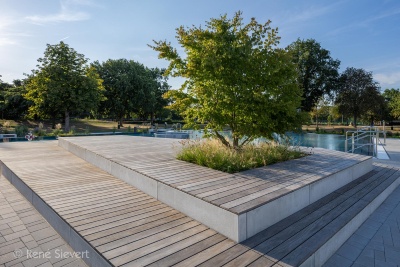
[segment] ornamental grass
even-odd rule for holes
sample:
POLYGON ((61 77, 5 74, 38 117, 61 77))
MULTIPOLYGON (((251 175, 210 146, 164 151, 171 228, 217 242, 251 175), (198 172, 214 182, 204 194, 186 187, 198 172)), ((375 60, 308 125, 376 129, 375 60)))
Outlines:
POLYGON ((228 173, 234 173, 256 168, 294 159, 306 156, 306 153, 299 148, 299 146, 293 146, 288 141, 279 143, 275 141, 264 141, 249 143, 239 149, 233 149, 222 144, 219 140, 213 139, 204 139, 200 140, 186 140, 180 141, 181 146, 178 150, 176 155, 178 159, 228 173))

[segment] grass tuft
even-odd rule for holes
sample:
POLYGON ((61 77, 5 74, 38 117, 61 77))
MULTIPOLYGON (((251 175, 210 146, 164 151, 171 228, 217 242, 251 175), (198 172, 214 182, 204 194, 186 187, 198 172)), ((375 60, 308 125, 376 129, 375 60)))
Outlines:
POLYGON ((288 142, 281 144, 274 142, 268 142, 250 143, 238 150, 226 147, 220 141, 213 139, 204 139, 202 140, 186 140, 180 141, 181 147, 177 153, 177 159, 197 164, 203 166, 229 173, 234 173, 256 168, 305 156, 307 154, 300 150, 299 146, 290 146, 288 142))

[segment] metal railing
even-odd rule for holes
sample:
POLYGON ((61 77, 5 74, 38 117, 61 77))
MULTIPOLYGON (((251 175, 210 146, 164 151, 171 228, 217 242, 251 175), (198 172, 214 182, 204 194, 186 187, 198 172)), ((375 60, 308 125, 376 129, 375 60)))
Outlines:
POLYGON ((376 126, 359 126, 360 128, 357 127, 357 130, 353 131, 347 131, 346 133, 345 146, 345 152, 354 153, 354 151, 363 147, 368 146, 372 146, 373 150, 373 156, 377 158, 378 151, 377 151, 379 143, 379 135, 382 133, 384 137, 384 144, 386 144, 386 137, 385 124, 383 124, 383 131, 379 131, 379 128, 376 126), (367 138, 369 138, 368 139, 367 143, 359 143, 360 139, 361 140, 367 138), (349 151, 348 149, 348 141, 351 140, 352 147, 349 151), (349 138, 347 137, 350 132, 352 136, 349 138))

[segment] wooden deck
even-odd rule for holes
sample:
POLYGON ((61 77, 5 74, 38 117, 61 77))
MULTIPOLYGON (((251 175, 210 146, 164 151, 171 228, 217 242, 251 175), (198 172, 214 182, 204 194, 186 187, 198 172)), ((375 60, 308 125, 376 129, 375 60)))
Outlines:
POLYGON ((67 141, 107 159, 124 166, 139 173, 163 183, 222 208, 237 214, 243 214, 275 199, 342 170, 364 161, 371 159, 371 157, 356 154, 344 153, 336 151, 316 148, 312 149, 312 155, 294 160, 233 174, 229 174, 176 159, 174 147, 180 147, 179 141, 175 139, 163 139, 126 136, 104 136, 100 137, 70 138, 66 137, 61 138, 67 141))
POLYGON ((383 166, 375 166, 373 171, 369 173, 251 238, 241 245, 237 243, 101 170, 57 146, 57 142, 47 141, 45 142, 13 143, 0 144, 0 160, 41 198, 64 220, 106 259, 113 266, 287 266, 298 266, 342 228, 375 198, 395 181, 400 175, 399 170, 383 166))

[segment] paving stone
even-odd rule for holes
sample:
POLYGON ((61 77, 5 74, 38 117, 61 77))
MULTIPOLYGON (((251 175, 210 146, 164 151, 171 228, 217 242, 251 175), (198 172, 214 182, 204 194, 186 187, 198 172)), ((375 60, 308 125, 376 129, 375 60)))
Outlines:
POLYGON ((356 263, 360 264, 366 267, 374 267, 374 258, 372 258, 364 256, 361 256, 357 258, 355 262, 356 263))
POLYGON ((356 234, 364 237, 370 239, 377 233, 377 230, 375 230, 366 226, 362 226, 354 233, 356 234))
POLYGON ((352 261, 355 261, 362 251, 363 250, 348 244, 344 244, 337 252, 337 254, 342 256, 352 261))
POLYGON ((14 231, 10 228, 0 231, 0 234, 4 236, 4 235, 8 235, 14 233, 14 231))
POLYGON ((364 247, 372 240, 369 238, 367 238, 363 236, 359 235, 355 233, 355 234, 352 235, 348 240, 348 241, 352 241, 357 243, 363 246, 364 247))
POLYGON ((350 267, 353 263, 354 262, 350 260, 336 253, 327 261, 328 266, 330 264, 334 266, 341 267, 350 267))
POLYGON ((395 264, 400 264, 400 252, 391 248, 387 247, 385 247, 385 256, 386 262, 392 263, 395 264))
POLYGON ((396 267, 399 265, 391 263, 378 260, 379 259, 375 259, 375 267, 396 267))
POLYGON ((371 254, 374 254, 370 257, 373 257, 378 260, 384 262, 385 260, 385 253, 382 251, 377 250, 373 250, 373 253, 371 254))
POLYGON ((22 237, 30 234, 28 230, 24 230, 14 233, 6 235, 4 237, 7 241, 22 237))

